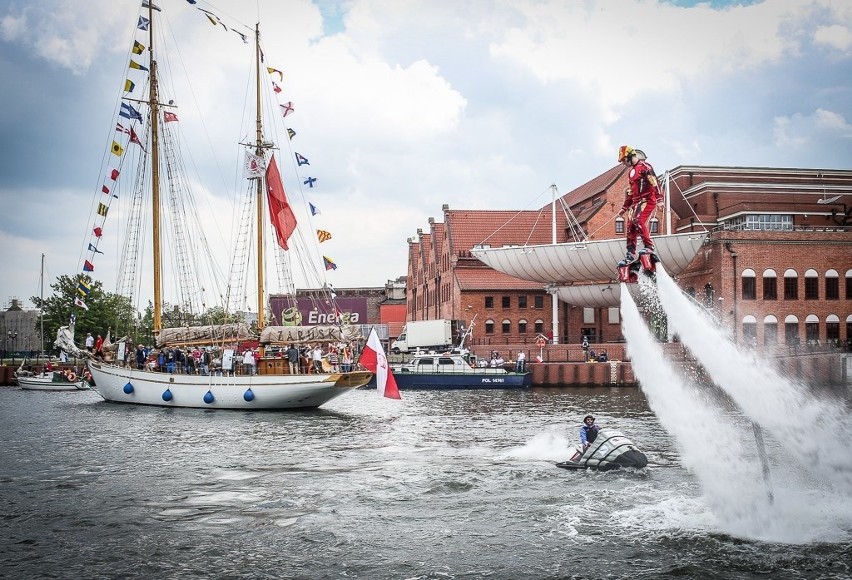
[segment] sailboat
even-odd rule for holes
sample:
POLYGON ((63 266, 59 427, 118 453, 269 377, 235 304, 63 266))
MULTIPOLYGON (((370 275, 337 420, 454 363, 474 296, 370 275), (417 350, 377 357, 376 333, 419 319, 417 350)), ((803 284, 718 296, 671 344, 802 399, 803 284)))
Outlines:
MULTIPOLYGON (((20 367, 14 373, 15 380, 23 390, 31 390, 50 391, 85 390, 90 387, 84 377, 78 377, 72 370, 54 370, 50 361, 46 362, 40 375, 24 369, 26 359, 22 359, 20 367)), ((44 263, 45 255, 41 254, 40 289, 40 296, 43 304, 44 288, 44 263)), ((43 350, 44 323, 43 310, 39 313, 40 337, 41 343, 39 350, 43 350)))
MULTIPOLYGON (((169 365, 160 366, 134 355, 143 348, 128 339, 118 343, 116 353, 101 360, 90 357, 87 363, 95 383, 94 389, 108 402, 190 408, 271 410, 316 408, 367 383, 373 374, 362 370, 347 372, 290 373, 287 359, 267 355, 290 344, 351 343, 361 338, 357 328, 341 324, 341 316, 325 326, 273 326, 267 324, 265 275, 266 237, 276 237, 275 255, 292 261, 287 242, 297 227, 296 217, 288 203, 275 157, 272 136, 265 133, 261 97, 263 73, 271 72, 264 62, 259 25, 254 28, 253 68, 256 96, 255 138, 248 144, 244 175, 248 178, 245 198, 253 203, 254 213, 242 221, 254 227, 252 244, 244 240, 235 257, 255 251, 257 336, 243 320, 204 324, 193 323, 165 329, 163 291, 167 275, 163 263, 167 257, 173 260, 174 286, 190 295, 197 280, 183 271, 199 259, 207 243, 186 230, 195 218, 182 214, 170 214, 175 238, 167 240, 162 225, 170 216, 161 206, 173 211, 186 211, 187 201, 176 193, 180 185, 170 183, 161 194, 161 181, 174 177, 181 167, 172 127, 178 124, 173 100, 167 100, 157 71, 164 70, 159 49, 155 53, 157 13, 165 9, 144 1, 139 18, 129 69, 147 72, 145 99, 123 96, 116 130, 130 138, 126 143, 114 141, 112 153, 121 158, 127 147, 146 160, 128 172, 151 185, 135 190, 129 207, 138 209, 143 200, 150 201, 152 221, 153 283, 152 319, 157 351, 197 350, 222 362, 218 371, 181 373, 180 364, 174 373, 169 365), (255 345, 259 355, 253 368, 236 364, 245 345, 255 345), (189 251, 177 249, 162 250, 164 244, 172 243, 176 249, 181 240, 193 240, 189 251), (267 227, 274 231, 274 236, 266 236, 267 227)), ((135 270, 134 245, 141 246, 142 228, 129 217, 121 270, 135 270)), ((104 194, 108 194, 125 167, 105 171, 104 194)), ((96 227, 88 248, 95 253, 106 227, 96 227)), ((246 266, 231 266, 231 278, 245 279, 246 266)), ((105 217, 112 199, 108 196, 98 205, 97 215, 105 217)), ((131 294, 139 285, 118 282, 121 295, 131 294)), ((321 298, 335 312, 335 296, 327 283, 328 294, 321 298)), ((226 303, 241 292, 229 284, 224 294, 226 303)), ((215 14, 199 8, 212 23, 219 19, 215 14)), ((127 80, 125 91, 136 86, 132 78, 127 80)), ((225 30, 233 30, 247 42, 247 36, 222 24, 225 30)), ((88 260, 84 272, 94 268, 88 260)), ((195 295, 204 290, 195 287, 195 295)))

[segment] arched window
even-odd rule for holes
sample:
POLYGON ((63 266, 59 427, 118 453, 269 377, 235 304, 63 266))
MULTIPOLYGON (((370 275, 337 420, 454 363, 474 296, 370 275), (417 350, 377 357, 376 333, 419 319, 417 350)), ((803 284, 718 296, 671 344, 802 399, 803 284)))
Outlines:
MULTIPOLYGON (((852 300, 852 269, 846 271, 845 276, 845 298, 848 300, 852 300)), ((852 340, 852 335, 847 334, 847 338, 852 340)))
POLYGON ((784 274, 784 300, 798 300, 798 275, 796 271, 792 269, 787 269, 784 274))
POLYGON ((766 269, 763 273, 763 300, 777 300, 777 275, 774 269, 766 269))
POLYGON ((618 217, 615 221, 615 233, 617 234, 624 235, 625 231, 625 221, 622 217, 618 217))
POLYGON ((831 314, 826 317, 826 340, 834 342, 839 341, 840 337, 840 324, 838 315, 831 314))
POLYGON ((494 334, 494 328, 495 322, 491 319, 489 319, 485 321, 485 334, 489 335, 494 334))
POLYGON ((785 343, 789 346, 797 346, 799 343, 799 319, 794 315, 788 315, 785 319, 785 343))
POLYGON ((712 284, 707 283, 704 287, 704 306, 709 309, 713 309, 715 302, 715 292, 712 284))
POLYGON ((539 319, 535 319, 537 320, 534 323, 534 332, 537 334, 543 334, 544 332, 544 324, 543 320, 539 319))
POLYGON ((754 270, 750 269, 745 269, 741 275, 741 280, 742 300, 756 300, 756 275, 754 270))
POLYGON ((846 317, 846 331, 847 343, 852 343, 852 313, 846 317))
POLYGON ((751 315, 745 315, 742 320, 742 330, 743 342, 748 345, 752 345, 756 344, 756 318, 751 315))
POLYGON ((809 343, 815 342, 819 340, 819 318, 815 315, 812 314, 807 316, 805 321, 806 339, 809 343))
POLYGON ((819 300, 819 276, 815 269, 808 269, 805 274, 805 300, 819 300))
POLYGON ((655 234, 659 233, 659 222, 658 218, 654 217, 656 218, 651 219, 649 225, 651 234, 655 234))
POLYGON ((777 344, 778 336, 778 323, 777 318, 773 315, 767 315, 764 319, 764 345, 768 346, 777 344))
POLYGON ((692 298, 695 298, 696 292, 694 287, 689 285, 686 289, 686 294, 692 298))
POLYGON ((503 319, 502 324, 502 334, 507 334, 511 333, 511 321, 508 319, 503 319))
POLYGON ((526 334, 527 332, 527 325, 528 323, 526 319, 520 319, 518 323, 518 333, 521 334, 526 334))
POLYGON ((837 271, 833 269, 829 269, 825 275, 825 296, 826 300, 839 300, 839 277, 837 271))

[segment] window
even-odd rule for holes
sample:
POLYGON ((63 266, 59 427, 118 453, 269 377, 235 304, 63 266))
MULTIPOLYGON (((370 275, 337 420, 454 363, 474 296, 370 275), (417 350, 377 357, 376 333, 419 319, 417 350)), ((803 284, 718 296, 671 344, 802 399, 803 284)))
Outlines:
POLYGON ((518 308, 521 309, 525 309, 527 308, 528 298, 526 295, 521 295, 517 297, 518 301, 518 308))
POLYGON ((536 295, 535 297, 534 295, 534 308, 537 309, 543 309, 544 296, 540 295, 536 295))
POLYGON ((819 300, 819 280, 817 272, 812 269, 808 269, 805 274, 805 300, 819 300))
POLYGON ((596 333, 596 329, 592 327, 585 327, 581 329, 581 335, 585 336, 590 344, 599 342, 596 333))
POLYGON ((817 316, 813 315, 808 315, 805 322, 806 338, 807 342, 814 342, 819 340, 819 320, 817 316))
POLYGON ((798 346, 799 340, 799 322, 797 317, 793 315, 788 315, 785 319, 785 343, 789 346, 798 346))
POLYGON ((583 309, 583 322, 587 324, 595 324, 595 308, 585 307, 583 309))
POLYGON ((764 339, 763 343, 765 346, 769 346, 777 344, 777 335, 778 325, 776 317, 771 315, 769 315, 764 318, 764 339))
POLYGON ((704 306, 709 309, 714 308, 715 302, 715 293, 714 289, 712 285, 708 283, 704 287, 704 306))
POLYGON ((518 323, 518 333, 522 335, 527 333, 527 324, 528 324, 526 319, 521 319, 518 323))
POLYGON ((485 323, 485 334, 490 335, 494 334, 494 321, 490 319, 488 319, 485 323))
POLYGON ((502 296, 501 301, 502 308, 505 309, 511 308, 511 297, 509 296, 502 296))
POLYGON ((839 300, 839 280, 838 273, 832 269, 826 272, 825 279, 825 296, 826 300, 839 300))
POLYGON ((756 281, 755 272, 749 268, 743 271, 741 279, 742 291, 742 300, 756 300, 756 281))
POLYGON ((493 296, 486 296, 485 299, 485 308, 489 309, 493 309, 494 305, 494 300, 493 296))
POLYGON ((839 341, 840 337, 840 328, 839 317, 833 314, 826 317, 826 341, 839 341))
POLYGON ((617 307, 609 307, 608 310, 608 320, 609 324, 620 324, 620 309, 617 307))
POLYGON ((507 334, 511 333, 511 321, 507 319, 503 319, 501 327, 501 330, 503 334, 507 334))
MULTIPOLYGON (((852 270, 848 270, 845 275, 846 288, 845 291, 845 298, 848 300, 852 300, 852 270)), ((852 335, 848 334, 846 336, 852 339, 852 335)))
POLYGON ((625 232, 625 222, 623 218, 619 217, 615 220, 615 233, 623 235, 625 232))
POLYGON ((798 276, 795 270, 790 269, 784 272, 784 300, 798 300, 798 276))
POLYGON ((743 340, 746 345, 756 345, 756 318, 751 315, 746 315, 742 321, 742 330, 743 340))
POLYGON ((694 287, 690 286, 686 288, 686 294, 692 298, 695 298, 696 294, 696 291, 694 287))
POLYGON ((726 221, 725 225, 727 229, 732 229, 756 231, 768 231, 793 230, 793 215, 757 214, 754 215, 745 215, 726 221))
POLYGON ((543 334, 544 332, 544 323, 541 319, 537 319, 534 324, 534 332, 537 334, 543 334))
POLYGON ((657 218, 653 218, 650 222, 650 233, 655 234, 659 233, 659 221, 657 218))
POLYGON ((771 269, 767 269, 763 274, 763 300, 777 300, 777 276, 775 271, 771 269))

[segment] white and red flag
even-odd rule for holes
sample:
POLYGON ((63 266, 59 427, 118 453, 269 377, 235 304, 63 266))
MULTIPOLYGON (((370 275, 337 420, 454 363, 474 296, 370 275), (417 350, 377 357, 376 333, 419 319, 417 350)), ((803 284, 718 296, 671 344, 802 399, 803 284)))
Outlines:
POLYGON ((371 332, 360 358, 360 363, 368 370, 374 373, 376 377, 377 386, 377 390, 380 396, 396 399, 401 399, 397 385, 389 366, 386 358, 385 353, 375 329, 372 327, 371 332))

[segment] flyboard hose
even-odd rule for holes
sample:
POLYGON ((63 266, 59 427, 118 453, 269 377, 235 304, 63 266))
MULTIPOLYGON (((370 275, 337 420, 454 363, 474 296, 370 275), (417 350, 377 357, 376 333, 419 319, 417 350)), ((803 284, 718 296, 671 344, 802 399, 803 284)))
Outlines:
POLYGON ((768 499, 770 505, 774 505, 774 495, 771 482, 769 465, 761 428, 756 422, 752 422, 753 430, 758 449, 759 457, 761 462, 764 481, 766 485, 768 499))

